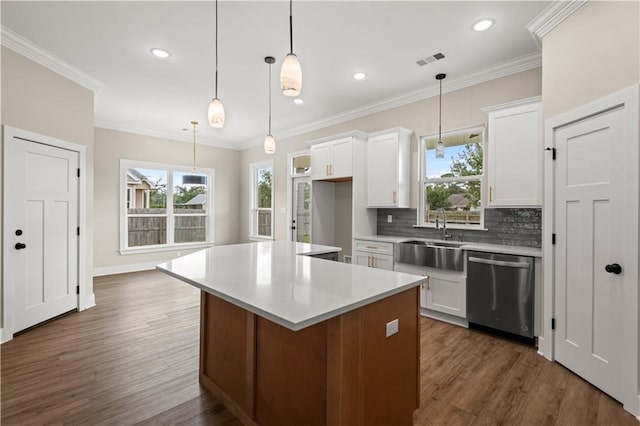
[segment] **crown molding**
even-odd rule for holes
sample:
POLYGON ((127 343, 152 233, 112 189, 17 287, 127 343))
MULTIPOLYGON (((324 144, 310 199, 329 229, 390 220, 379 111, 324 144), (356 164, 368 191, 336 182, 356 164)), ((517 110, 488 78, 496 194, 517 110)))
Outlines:
POLYGON ((560 1, 555 1, 546 8, 531 21, 526 27, 531 34, 538 47, 541 48, 541 42, 543 37, 572 14, 579 8, 586 3, 587 0, 564 0, 560 1))
POLYGON ((527 105, 538 102, 541 102, 542 98, 541 96, 532 97, 513 101, 512 101, 486 107, 482 108, 481 111, 487 113, 504 109, 509 108, 527 105))
POLYGON ((27 58, 64 77, 92 91, 95 95, 104 87, 103 83, 92 77, 60 58, 48 52, 44 49, 18 34, 7 28, 2 25, 1 30, 0 44, 27 58))
MULTIPOLYGON (((282 132, 274 132, 279 140, 314 131, 334 125, 402 106, 439 95, 439 88, 435 86, 405 94, 332 116, 318 121, 282 132)), ((485 68, 481 70, 456 79, 448 79, 443 88, 443 94, 465 88, 542 66, 541 54, 537 52, 530 55, 526 55, 485 68)), ((239 144, 234 148, 242 150, 260 145, 262 141, 252 141, 239 144)))

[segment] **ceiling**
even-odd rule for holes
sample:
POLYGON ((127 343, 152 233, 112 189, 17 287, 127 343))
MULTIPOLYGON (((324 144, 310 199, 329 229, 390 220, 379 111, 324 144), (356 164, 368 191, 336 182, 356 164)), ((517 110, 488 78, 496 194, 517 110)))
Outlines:
POLYGON ((279 91, 279 69, 289 45, 288 17, 289 3, 285 1, 224 1, 219 3, 219 97, 224 103, 227 117, 224 129, 211 129, 207 123, 207 106, 214 93, 215 2, 169 1, 115 2, 72 1, 62 2, 2 1, 1 18, 3 26, 102 83, 95 97, 95 126, 190 141, 190 120, 199 120, 198 143, 240 149, 262 143, 267 132, 268 98, 268 67, 263 58, 270 55, 277 59, 272 69, 273 111, 273 134, 277 139, 331 124, 375 110, 434 94, 437 87, 436 73, 448 73, 442 90, 502 64, 533 58, 539 62, 539 49, 525 26, 551 3, 535 1, 460 2, 414 1, 297 1, 293 2, 294 52, 299 56, 303 69, 302 105, 296 105, 279 91), (472 23, 485 16, 495 19, 494 27, 484 32, 471 31, 472 23), (442 51, 445 59, 420 67, 415 61, 442 51), (152 47, 161 47, 171 52, 171 58, 160 60, 149 53, 152 47), (368 78, 357 82, 350 76, 357 71, 367 71, 368 78))

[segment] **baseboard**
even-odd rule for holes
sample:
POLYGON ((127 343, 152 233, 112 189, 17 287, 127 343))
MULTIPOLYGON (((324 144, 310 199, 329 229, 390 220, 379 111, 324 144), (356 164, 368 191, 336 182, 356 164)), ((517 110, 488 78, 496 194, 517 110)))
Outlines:
POLYGON ((80 300, 79 309, 77 310, 82 311, 93 307, 96 305, 95 300, 95 295, 96 294, 92 293, 91 294, 86 296, 80 300))
POLYGON ((0 344, 3 344, 13 339, 13 335, 12 334, 10 335, 5 334, 5 332, 4 328, 1 328, 0 331, 0 344))
POLYGON ((434 319, 449 323, 455 325, 467 328, 470 326, 466 318, 462 318, 447 314, 431 310, 425 308, 421 308, 420 313, 424 316, 434 319))
POLYGON ((149 270, 155 269, 156 265, 162 262, 148 262, 144 263, 121 265, 102 267, 98 267, 94 268, 93 273, 93 277, 100 276, 111 275, 116 274, 149 270))

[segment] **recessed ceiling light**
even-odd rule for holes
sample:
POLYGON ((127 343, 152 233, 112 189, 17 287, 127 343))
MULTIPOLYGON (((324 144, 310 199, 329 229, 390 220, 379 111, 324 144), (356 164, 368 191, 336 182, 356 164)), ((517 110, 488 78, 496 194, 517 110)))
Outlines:
POLYGON ((169 52, 163 49, 159 48, 152 48, 151 51, 151 53, 155 56, 159 58, 167 58, 170 56, 171 56, 169 52))
POLYGON ((356 80, 362 80, 366 78, 367 77, 367 73, 363 72, 357 72, 353 74, 353 78, 356 80))
POLYGON ((302 105, 304 102, 305 101, 301 98, 295 98, 293 101, 294 103, 298 105, 302 105))
POLYGON ((476 22, 472 27, 474 31, 484 31, 492 27, 494 23, 494 20, 489 18, 485 18, 476 22))

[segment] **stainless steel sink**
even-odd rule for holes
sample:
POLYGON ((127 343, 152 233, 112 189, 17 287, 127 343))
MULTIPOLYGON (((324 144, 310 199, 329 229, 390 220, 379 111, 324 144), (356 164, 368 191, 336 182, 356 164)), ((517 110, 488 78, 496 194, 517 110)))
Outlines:
POLYGON ((410 240, 405 242, 397 243, 395 253, 395 262, 455 271, 463 271, 464 267, 464 250, 459 247, 464 243, 455 242, 410 240))

